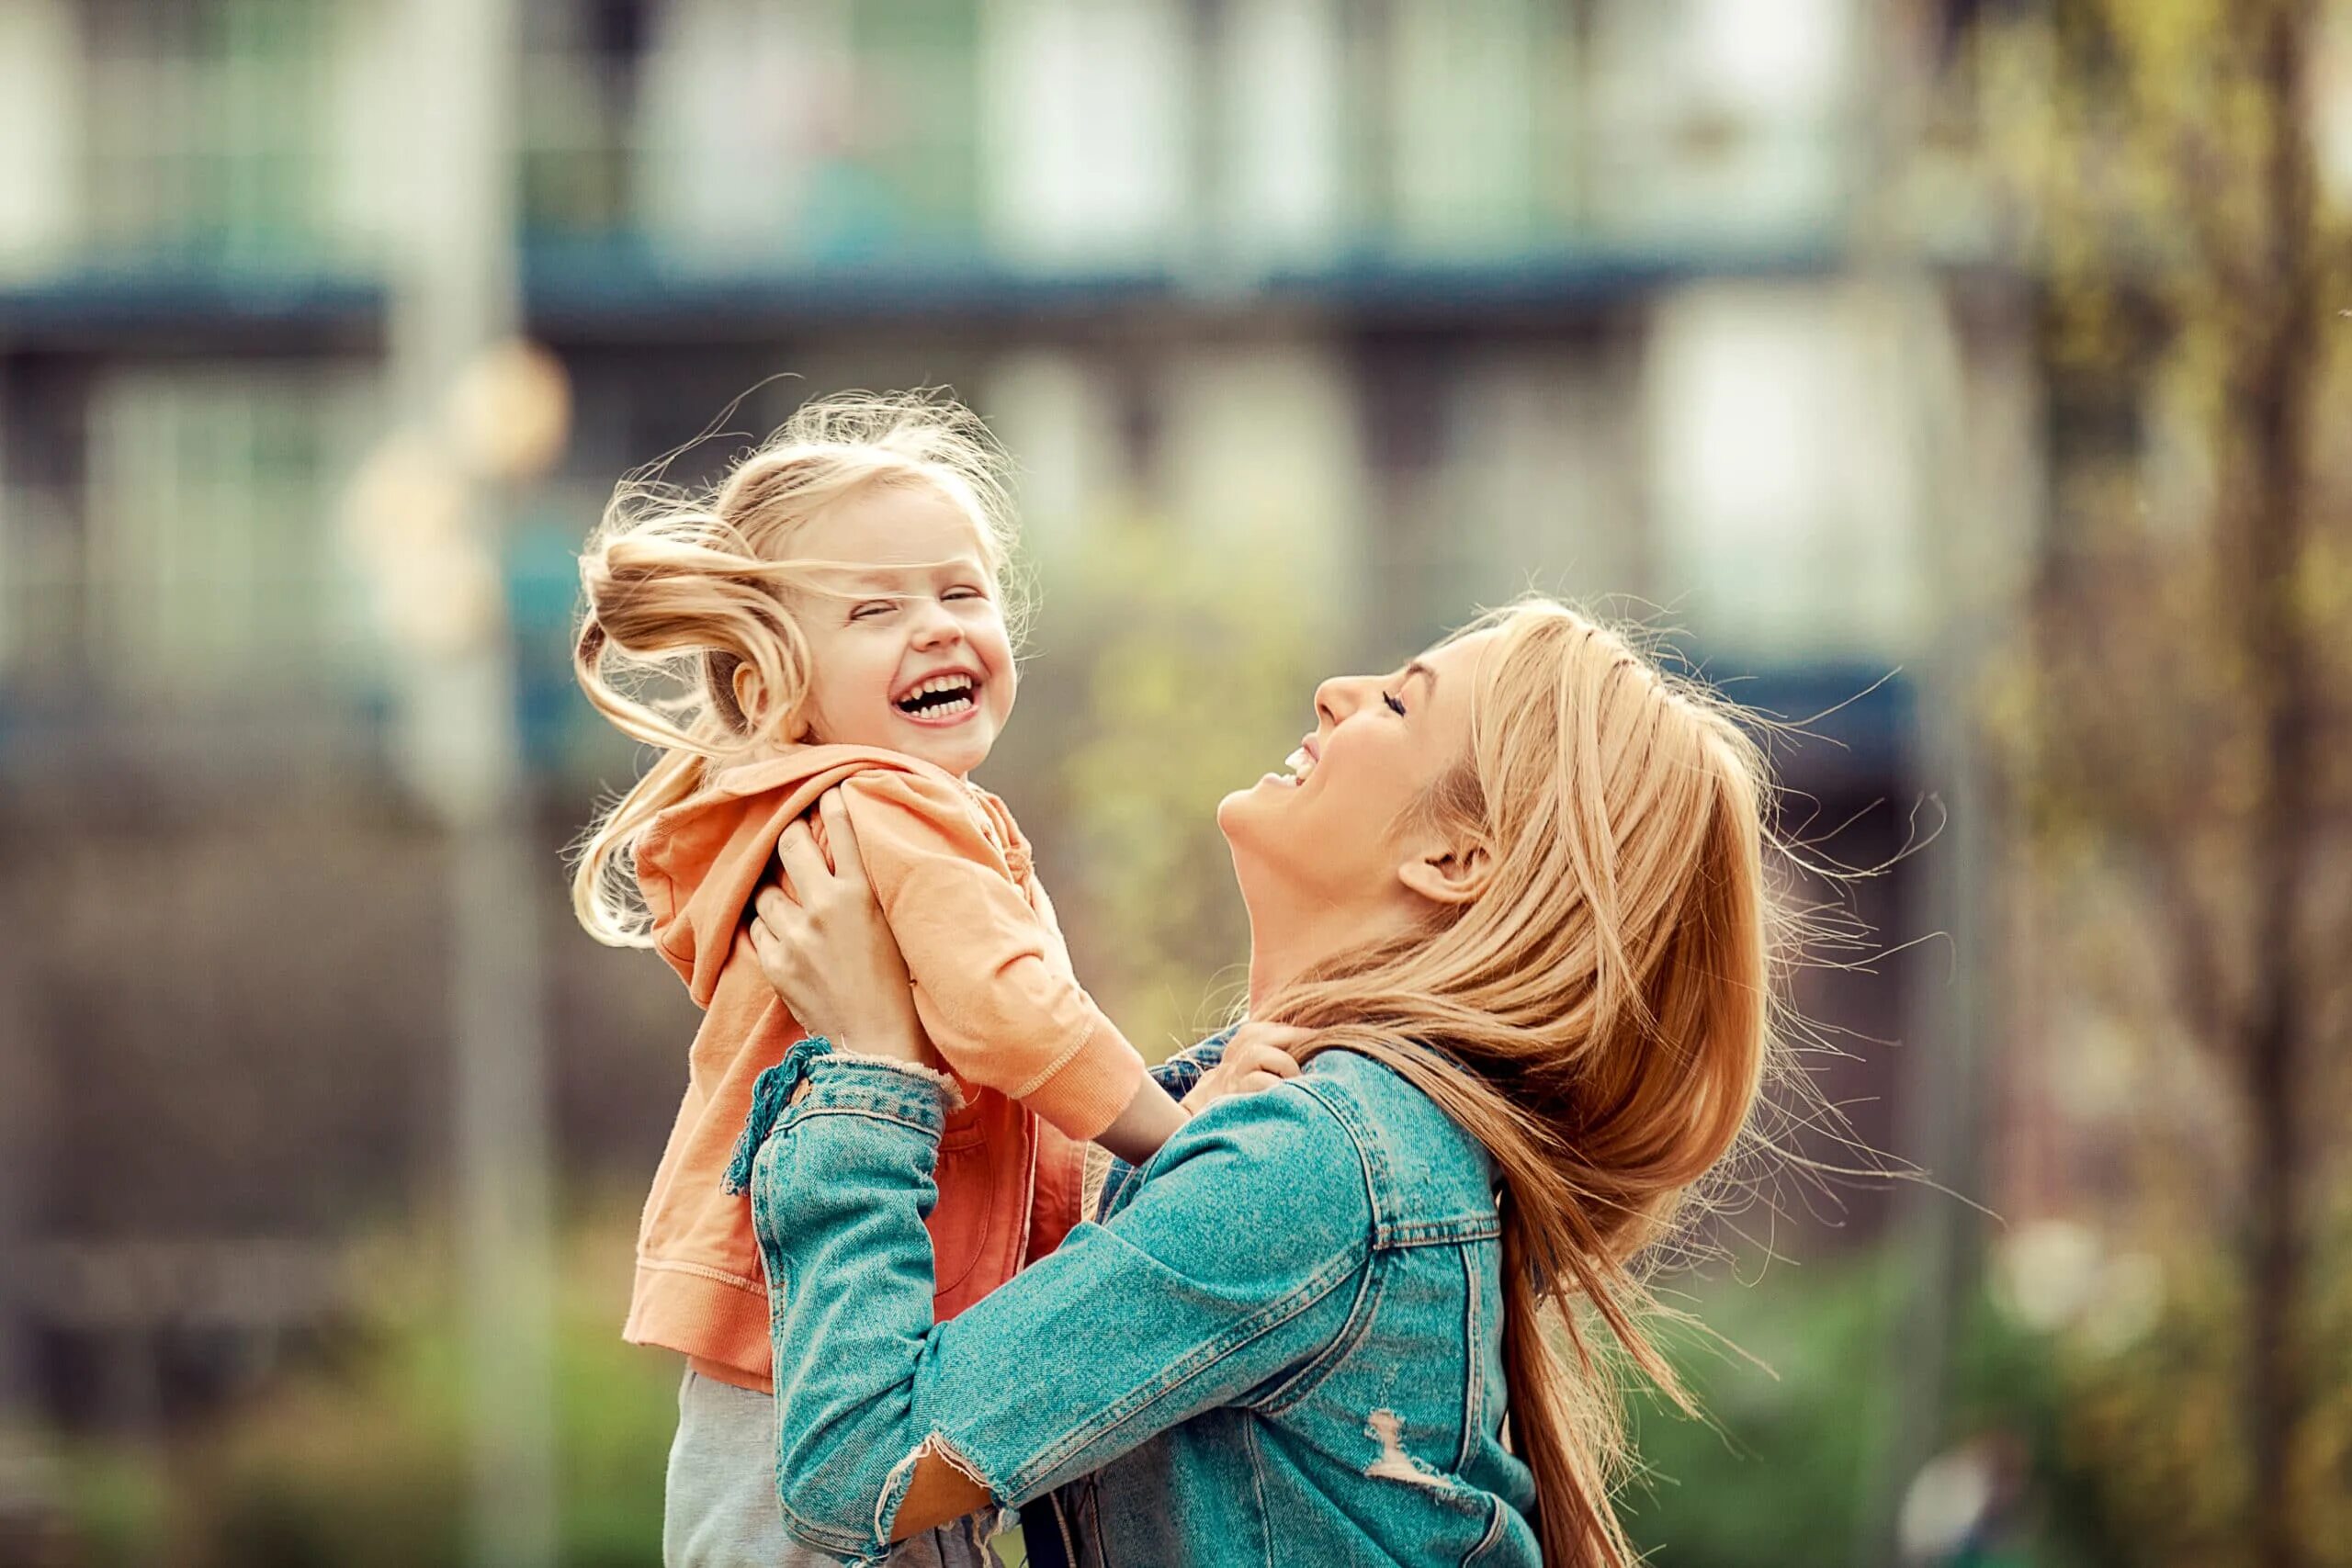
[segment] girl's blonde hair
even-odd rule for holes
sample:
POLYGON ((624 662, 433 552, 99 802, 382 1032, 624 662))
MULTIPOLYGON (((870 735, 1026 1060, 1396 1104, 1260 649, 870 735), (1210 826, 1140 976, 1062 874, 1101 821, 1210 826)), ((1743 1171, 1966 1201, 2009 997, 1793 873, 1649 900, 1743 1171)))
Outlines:
MULTIPOLYGON (((589 700, 626 734, 665 750, 660 761, 588 829, 572 883, 574 913, 590 934, 613 946, 649 946, 648 919, 633 874, 634 846, 655 817, 698 789, 707 772, 800 737, 811 673, 809 648, 785 590, 831 594, 827 577, 842 564, 794 558, 792 539, 820 510, 873 487, 930 485, 970 515, 1001 597, 1006 597, 1016 532, 1002 451, 976 415, 942 391, 887 395, 851 393, 806 402, 776 434, 707 490, 684 491, 644 474, 623 481, 580 558, 585 609, 574 648, 575 674, 589 700), (752 712, 738 703, 736 673, 746 665, 758 676, 752 712), (648 698, 644 686, 672 682, 674 694, 648 698)), ((1006 605, 1017 637, 1020 605, 1006 605)))
POLYGON ((1622 636, 1555 603, 1531 599, 1465 627, 1498 634, 1478 664, 1467 753, 1421 803, 1431 821, 1487 852, 1489 872, 1474 899, 1434 915, 1428 929, 1326 964, 1262 1001, 1258 1017, 1316 1031, 1301 1055, 1340 1047, 1383 1060, 1420 1088, 1491 1153, 1505 1184, 1501 1248, 1509 1408, 1515 1445, 1537 1479, 1544 1561, 1556 1568, 1623 1568, 1635 1560, 1611 1502, 1627 1454, 1613 1363, 1629 1362, 1687 1411, 1691 1404, 1639 1322, 1654 1305, 1643 1281, 1641 1254, 1670 1231, 1686 1194, 1735 1146, 1757 1103, 1772 1048, 1776 913, 1765 870, 1769 776, 1759 747, 1713 694, 1639 654, 1622 636))

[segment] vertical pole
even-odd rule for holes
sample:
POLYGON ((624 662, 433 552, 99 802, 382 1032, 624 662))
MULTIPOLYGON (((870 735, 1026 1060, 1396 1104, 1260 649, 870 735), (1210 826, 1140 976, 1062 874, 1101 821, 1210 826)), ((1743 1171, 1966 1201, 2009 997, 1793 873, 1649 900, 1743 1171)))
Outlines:
MULTIPOLYGON (((460 646, 412 656, 417 709, 434 731, 429 785, 448 829, 456 1212, 472 1446, 468 1560, 482 1568, 545 1568, 556 1556, 550 1328, 549 1159, 537 881, 548 869, 536 864, 515 708, 514 656, 502 603, 460 646)), ((392 378, 402 412, 426 428, 446 424, 451 388, 463 368, 489 345, 513 336, 518 324, 516 152, 512 120, 519 45, 516 0, 411 0, 417 79, 434 84, 434 107, 415 120, 408 166, 421 172, 404 212, 410 246, 397 281, 391 329, 392 378)), ((474 541, 492 561, 497 559, 498 495, 476 483, 467 498, 474 541)))
MULTIPOLYGON (((33 1072, 33 1040, 26 1021, 25 968, 18 942, 0 942, 0 1560, 34 1562, 48 1500, 42 1495, 42 1449, 33 1407, 26 1303, 20 1298, 27 1268, 23 1252, 29 1239, 33 1072)), ((9 914, 21 916, 23 900, 12 897, 0 905, 9 914)))
MULTIPOLYGON (((1903 235, 1879 225, 1858 256, 1864 274, 1901 302, 1890 322, 1909 382, 1913 503, 1907 522, 1922 547, 1917 567, 1937 598, 1907 748, 1943 809, 1930 823, 1937 835, 1917 859, 1922 889, 1915 930, 1940 933, 1946 945, 1908 955, 1902 1003, 1905 1082, 1894 1155, 1919 1167, 1937 1185, 1909 1185, 1895 1202, 1887 1250, 1896 1272, 1883 1285, 1891 1307, 1878 1402, 1884 1439, 1861 1478, 1851 1551, 1856 1568, 1882 1568, 1901 1562, 1900 1513, 1909 1484, 1946 1440, 1958 1348, 1982 1270, 1976 1217, 1962 1200, 1981 1198, 1985 1164, 1993 964, 1989 882, 1999 849, 1990 777, 1976 712, 1986 648, 2003 646, 2015 565, 1998 554, 2017 541, 2014 532, 1963 514, 1954 497, 1977 491, 1951 481, 1967 464, 1969 400, 1965 324, 1948 327, 1950 299, 1903 235)), ((1860 198, 1871 202, 1898 188, 1919 136, 1913 85, 1927 69, 1922 45, 1928 13, 1908 4, 1857 16, 1856 58, 1875 62, 1869 99, 1856 103, 1860 198)))

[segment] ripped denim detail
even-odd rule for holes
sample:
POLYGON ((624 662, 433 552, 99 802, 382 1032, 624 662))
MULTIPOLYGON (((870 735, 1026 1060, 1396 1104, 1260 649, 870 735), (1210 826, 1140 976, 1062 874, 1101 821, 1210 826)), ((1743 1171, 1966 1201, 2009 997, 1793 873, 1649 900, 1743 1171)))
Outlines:
POLYGON ((824 1036, 808 1036, 793 1044, 780 1062, 763 1070, 755 1079, 747 1122, 737 1142, 724 1177, 724 1190, 732 1196, 748 1194, 757 1154, 786 1111, 811 1061, 833 1052, 832 1043, 824 1036))
MULTIPOLYGON (((995 1490, 980 1472, 940 1434, 933 1432, 888 1471, 876 1502, 872 1525, 874 1545, 863 1554, 845 1560, 845 1568, 885 1568, 894 1548, 889 1539, 898 1515, 923 1459, 935 1457, 994 1498, 995 1490)), ((975 1549, 985 1555, 989 1536, 1012 1524, 1015 1511, 993 1506, 952 1522, 946 1527, 959 1530, 975 1549)))

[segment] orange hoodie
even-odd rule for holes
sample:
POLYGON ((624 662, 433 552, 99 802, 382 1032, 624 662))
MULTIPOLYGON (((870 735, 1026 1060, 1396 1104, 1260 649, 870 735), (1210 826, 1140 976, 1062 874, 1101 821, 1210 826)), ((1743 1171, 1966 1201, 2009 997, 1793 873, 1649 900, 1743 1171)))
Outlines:
POLYGON ((770 1386, 769 1303, 746 1197, 724 1190, 724 1176, 750 1111, 753 1080, 804 1033, 761 976, 745 928, 753 895, 768 880, 780 833, 840 784, 868 876, 909 965, 918 1014, 966 1096, 942 1135, 930 1229, 935 1251, 935 1314, 950 1317, 1056 1247, 1079 1217, 1086 1145, 1124 1111, 1145 1076, 1140 1057, 1076 982, 1050 902, 1034 874, 1028 845, 1003 804, 978 787, 910 756, 854 747, 810 746, 715 773, 694 797, 659 815, 638 844, 635 864, 660 951, 706 1012, 689 1054, 687 1089, 644 1211, 626 1339, 682 1350, 704 1374, 764 1393, 770 1386))

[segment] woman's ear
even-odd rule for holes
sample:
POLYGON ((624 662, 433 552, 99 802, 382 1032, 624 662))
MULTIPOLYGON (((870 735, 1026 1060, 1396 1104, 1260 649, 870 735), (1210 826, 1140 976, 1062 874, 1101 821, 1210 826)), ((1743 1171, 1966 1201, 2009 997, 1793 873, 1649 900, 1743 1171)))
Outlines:
POLYGON ((1430 902, 1446 907, 1461 906, 1473 900, 1484 891, 1492 869, 1491 858, 1483 843, 1465 845, 1432 845, 1405 860, 1398 869, 1398 879, 1410 892, 1430 902))
POLYGON ((732 694, 738 709, 749 723, 760 710, 762 685, 758 672, 750 660, 744 660, 736 665, 731 677, 732 694))

